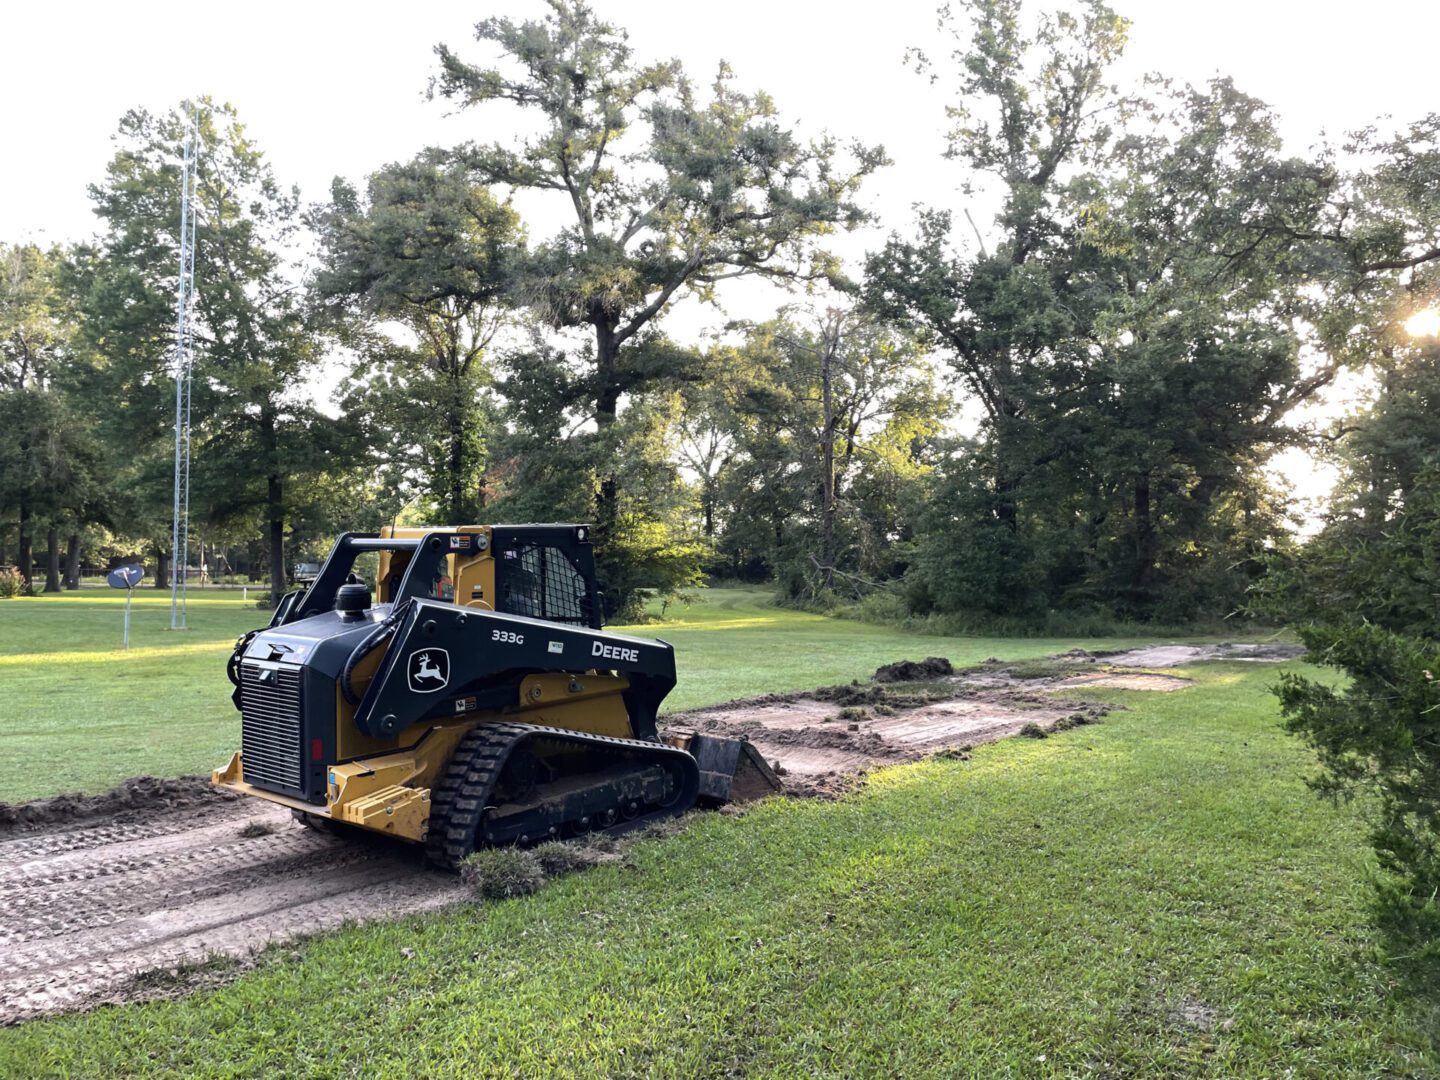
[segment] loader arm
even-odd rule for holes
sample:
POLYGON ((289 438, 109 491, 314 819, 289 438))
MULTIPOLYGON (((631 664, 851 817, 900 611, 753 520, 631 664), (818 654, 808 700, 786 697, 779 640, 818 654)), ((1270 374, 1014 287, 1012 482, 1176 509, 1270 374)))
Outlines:
POLYGON ((411 598, 401 615, 393 639, 355 714, 355 724, 365 736, 396 738, 415 725, 452 717, 460 712, 520 706, 521 685, 528 675, 561 672, 583 678, 587 672, 617 672, 630 683, 622 695, 631 720, 632 738, 655 740, 658 708, 677 682, 673 648, 665 642, 476 609, 459 609, 448 603, 411 598))

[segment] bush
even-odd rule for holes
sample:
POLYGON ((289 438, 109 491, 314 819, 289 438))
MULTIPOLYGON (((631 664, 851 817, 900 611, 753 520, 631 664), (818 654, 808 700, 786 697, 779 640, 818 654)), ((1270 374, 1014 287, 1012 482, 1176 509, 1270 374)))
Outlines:
POLYGON ((1403 940, 1405 953, 1425 962, 1440 961, 1440 737, 1440 628, 1433 616, 1440 575, 1440 470, 1426 470, 1415 478, 1387 517, 1357 507, 1332 519, 1298 559, 1277 560, 1258 602, 1271 612, 1291 616, 1312 659, 1346 676, 1339 686, 1286 673, 1277 689, 1287 728, 1316 749, 1323 772, 1310 783, 1322 796, 1347 799, 1361 793, 1377 795, 1369 836, 1385 874, 1378 895, 1383 924, 1403 940))
POLYGON ((7 599, 26 594, 26 582, 17 569, 13 568, 0 569, 0 599, 7 599))
POLYGON ((1436 960, 1440 955, 1440 787, 1440 646, 1365 623, 1344 626, 1302 628, 1299 635, 1311 654, 1350 676, 1343 689, 1290 674, 1282 675, 1278 691, 1287 728, 1315 747, 1324 770, 1310 785, 1323 796, 1345 799, 1362 790, 1379 794, 1379 814, 1371 821, 1370 840, 1388 877, 1379 888, 1382 914, 1389 927, 1424 943, 1421 952, 1436 960))
POLYGON ((540 860, 533 851, 510 847, 481 849, 462 861, 459 869, 461 880, 478 895, 487 899, 504 899, 534 894, 544 883, 545 873, 540 860))
POLYGON ((902 595, 887 588, 870 593, 847 613, 852 617, 864 622, 887 625, 904 624, 911 614, 902 595))

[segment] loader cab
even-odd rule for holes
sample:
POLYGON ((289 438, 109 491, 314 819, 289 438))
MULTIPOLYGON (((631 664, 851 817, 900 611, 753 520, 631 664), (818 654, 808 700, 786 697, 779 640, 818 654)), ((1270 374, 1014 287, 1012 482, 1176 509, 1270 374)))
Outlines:
POLYGON ((277 608, 272 628, 334 610, 339 589, 355 570, 357 560, 369 552, 378 553, 375 604, 389 606, 412 599, 438 600, 473 609, 501 612, 594 629, 603 625, 589 525, 544 524, 513 526, 383 528, 379 534, 344 534, 339 538, 312 586, 295 600, 277 608))

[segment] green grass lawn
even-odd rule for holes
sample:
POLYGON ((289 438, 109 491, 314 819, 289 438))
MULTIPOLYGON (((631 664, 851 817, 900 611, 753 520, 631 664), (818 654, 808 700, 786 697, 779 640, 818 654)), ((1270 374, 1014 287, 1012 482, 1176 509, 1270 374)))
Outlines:
POLYGON ((1440 1023, 1435 1007, 1404 995, 1378 959, 1366 912, 1368 858, 1356 809, 1322 804, 1301 783, 1312 758, 1277 727, 1272 668, 1234 664, 1196 667, 1197 687, 1171 694, 1091 691, 1131 706, 1100 723, 1039 741, 1015 739, 977 749, 969 761, 937 761, 883 771, 842 803, 771 801, 740 817, 701 814, 683 835, 637 844, 630 867, 609 866, 558 880, 530 899, 490 903, 320 936, 299 949, 272 949, 257 969, 225 987, 176 1001, 121 1007, 0 1030, 0 1075, 367 1076, 1433 1077, 1440 1072, 1425 1035, 1440 1023))
MULTIPOLYGON (((239 591, 191 594, 188 631, 169 632, 169 593, 139 589, 132 614, 132 649, 120 650, 123 593, 105 588, 0 602, 0 801, 21 801, 63 791, 96 792, 137 774, 168 776, 203 773, 227 761, 239 740, 239 718, 232 705, 223 663, 238 635, 267 621, 268 614, 242 602, 239 591)), ((940 638, 775 608, 761 590, 713 590, 667 623, 628 629, 637 634, 662 637, 676 646, 680 685, 667 701, 667 710, 866 677, 878 666, 901 658, 942 654, 960 665, 995 656, 1011 659, 1049 654, 1078 646, 1125 647, 1129 640, 940 638)))

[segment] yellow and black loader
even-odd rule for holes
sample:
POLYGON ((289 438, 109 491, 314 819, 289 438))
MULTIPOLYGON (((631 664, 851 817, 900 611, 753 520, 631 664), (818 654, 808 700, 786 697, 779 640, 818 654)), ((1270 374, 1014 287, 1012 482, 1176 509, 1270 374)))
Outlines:
POLYGON ((778 777, 750 743, 692 733, 659 734, 657 710, 676 682, 674 651, 668 643, 603 631, 589 530, 584 524, 385 529, 379 535, 343 534, 311 586, 281 598, 269 626, 239 640, 228 667, 242 721, 241 750, 212 778, 219 785, 289 806, 302 821, 317 827, 356 826, 423 844, 432 863, 452 868, 477 848, 624 830, 695 806, 758 797, 780 789, 778 777), (376 597, 355 571, 357 559, 377 552, 376 597))

